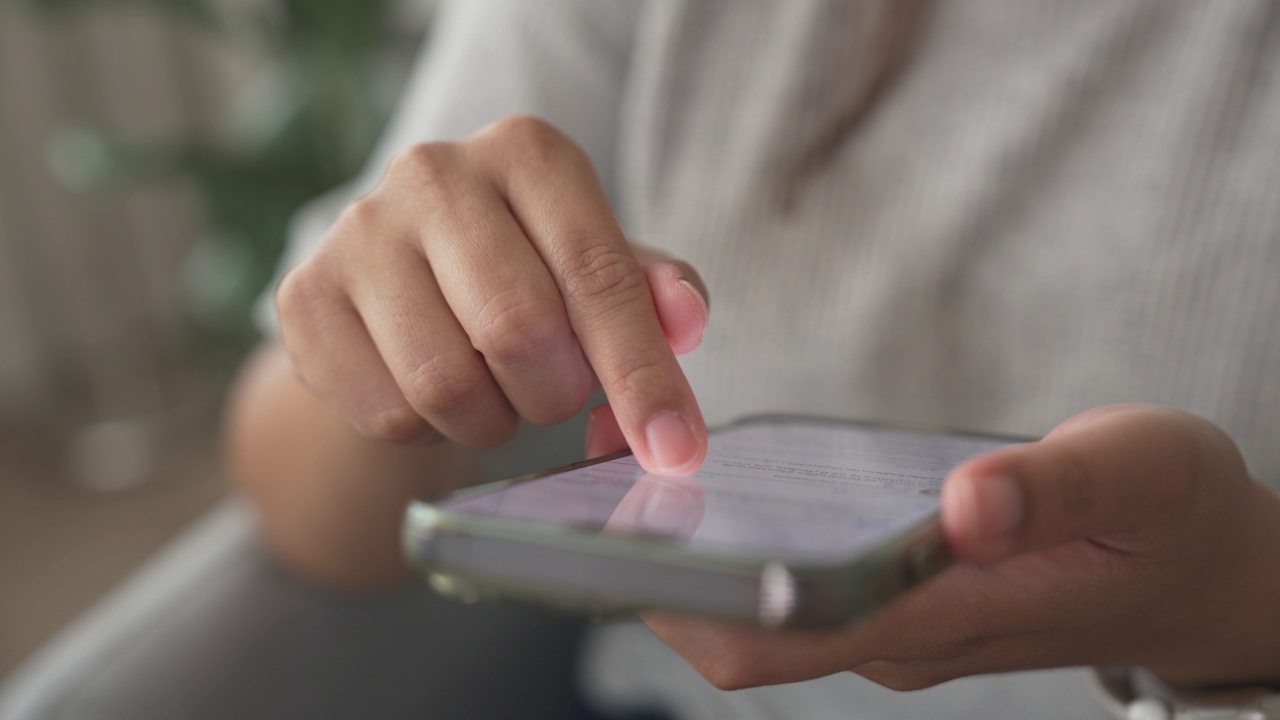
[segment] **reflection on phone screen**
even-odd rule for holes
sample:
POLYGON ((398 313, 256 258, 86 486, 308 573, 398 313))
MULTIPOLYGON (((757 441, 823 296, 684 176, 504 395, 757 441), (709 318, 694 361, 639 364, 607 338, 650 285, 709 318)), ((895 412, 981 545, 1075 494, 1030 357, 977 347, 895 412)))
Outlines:
POLYGON ((946 473, 961 461, 1010 442, 988 437, 938 434, 846 423, 800 420, 782 420, 734 425, 711 434, 706 463, 693 476, 667 477, 648 474, 629 456, 450 500, 440 505, 448 511, 536 522, 587 531, 660 538, 688 544, 707 551, 762 555, 782 559, 818 560, 851 556, 885 536, 901 532, 937 511, 939 490, 946 473))

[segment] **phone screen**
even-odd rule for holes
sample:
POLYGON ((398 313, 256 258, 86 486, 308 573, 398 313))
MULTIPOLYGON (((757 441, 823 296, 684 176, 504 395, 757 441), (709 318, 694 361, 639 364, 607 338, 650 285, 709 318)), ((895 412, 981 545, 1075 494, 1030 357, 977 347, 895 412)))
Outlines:
POLYGON ((822 561, 852 556, 924 520, 938 510, 940 485, 948 471, 963 460, 1011 442, 1000 438, 932 433, 839 422, 798 419, 769 419, 725 427, 711 434, 706 462, 696 473, 686 476, 648 475, 630 455, 440 502, 440 508, 457 513, 498 517, 602 533, 663 538, 710 552, 757 555, 784 560, 822 561))

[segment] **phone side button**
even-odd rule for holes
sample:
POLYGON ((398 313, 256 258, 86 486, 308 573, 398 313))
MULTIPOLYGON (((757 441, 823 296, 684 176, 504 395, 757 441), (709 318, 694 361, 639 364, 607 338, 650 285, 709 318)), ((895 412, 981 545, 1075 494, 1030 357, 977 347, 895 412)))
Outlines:
POLYGON ((759 622, 766 627, 776 627, 785 623, 794 613, 796 601, 796 581, 793 575, 780 561, 769 561, 762 569, 759 581, 759 622))

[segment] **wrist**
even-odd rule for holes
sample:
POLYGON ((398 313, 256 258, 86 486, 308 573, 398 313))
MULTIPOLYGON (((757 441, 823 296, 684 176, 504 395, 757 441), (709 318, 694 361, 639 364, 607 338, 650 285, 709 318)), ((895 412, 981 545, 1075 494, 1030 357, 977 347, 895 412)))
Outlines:
POLYGON ((228 406, 226 437, 229 472, 255 509, 262 538, 270 552, 292 571, 326 586, 358 590, 376 590, 403 584, 412 577, 400 551, 399 530, 404 509, 413 498, 462 485, 468 475, 468 456, 461 447, 444 441, 427 447, 387 443, 360 436, 345 419, 325 405, 295 379, 280 348, 268 347, 246 365, 228 406))

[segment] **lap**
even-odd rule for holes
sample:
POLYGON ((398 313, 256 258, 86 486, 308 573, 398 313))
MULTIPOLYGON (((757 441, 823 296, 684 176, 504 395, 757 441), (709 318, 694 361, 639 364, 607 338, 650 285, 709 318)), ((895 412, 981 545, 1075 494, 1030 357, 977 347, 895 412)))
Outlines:
POLYGON ((3 720, 63 718, 279 718, 571 717, 577 713, 572 671, 582 622, 531 608, 464 605, 441 599, 421 586, 383 597, 345 597, 323 591, 283 573, 257 547, 246 508, 230 500, 11 678, 0 694, 0 716, 3 720))

